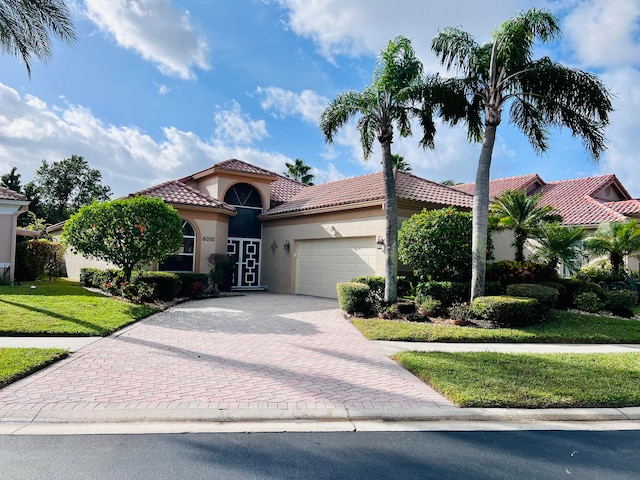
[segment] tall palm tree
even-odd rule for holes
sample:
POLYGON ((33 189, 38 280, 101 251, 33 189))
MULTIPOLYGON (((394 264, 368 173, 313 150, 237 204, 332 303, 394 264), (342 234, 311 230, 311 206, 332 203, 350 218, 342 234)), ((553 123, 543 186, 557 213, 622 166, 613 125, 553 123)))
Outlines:
POLYGON ((548 11, 532 8, 504 22, 493 32, 490 43, 479 45, 470 34, 457 28, 447 28, 433 39, 432 48, 444 67, 457 70, 461 76, 458 81, 464 85, 475 109, 483 116, 484 126, 482 146, 476 175, 473 214, 471 299, 483 295, 485 278, 490 169, 497 128, 502 119, 503 109, 508 105, 510 121, 524 133, 537 153, 546 151, 549 146, 549 127, 568 127, 574 136, 581 137, 588 153, 596 162, 606 145, 604 129, 608 122, 608 114, 612 111, 611 94, 596 75, 563 66, 547 57, 533 59, 534 44, 538 40, 545 43, 561 37, 558 18, 548 11))
POLYGON ((313 186, 314 175, 310 173, 312 167, 306 164, 303 159, 297 158, 294 163, 285 162, 285 166, 287 167, 287 171, 283 173, 287 177, 298 181, 306 185, 313 186))
POLYGON ((610 222, 602 223, 597 229, 595 234, 585 239, 584 244, 585 249, 589 252, 596 255, 607 255, 611 263, 614 273, 619 273, 624 263, 624 258, 628 255, 640 253, 640 227, 635 219, 631 219, 624 222, 610 222))
POLYGON ((33 57, 46 63, 51 57, 52 51, 52 36, 67 43, 75 43, 76 37, 70 17, 68 9, 63 0, 2 0, 0 4, 0 45, 3 52, 21 58, 30 77, 33 57))
POLYGON ((582 249, 582 242, 584 235, 584 230, 582 227, 568 226, 563 226, 556 222, 544 223, 539 226, 536 238, 538 244, 532 257, 535 261, 539 261, 545 263, 553 269, 556 269, 561 262, 571 273, 575 273, 580 267, 579 263, 582 249))
POLYGON ((454 125, 465 112, 466 100, 463 94, 455 90, 454 86, 435 77, 423 78, 423 67, 407 38, 399 35, 381 51, 371 84, 360 92, 352 90, 341 93, 322 112, 319 126, 327 142, 332 143, 336 133, 354 117, 359 117, 357 124, 365 160, 370 157, 375 139, 381 144, 385 190, 385 218, 386 222, 385 241, 386 250, 385 275, 385 302, 397 301, 398 224, 397 201, 391 149, 395 126, 402 137, 411 136, 410 118, 417 118, 423 131, 420 146, 433 148, 435 132, 433 114, 437 112, 448 122, 454 125), (416 106, 415 100, 420 100, 420 105, 416 106))
POLYGON ((553 206, 538 206, 542 194, 530 196, 523 190, 507 190, 500 197, 496 198, 490 206, 489 213, 496 228, 512 230, 514 235, 515 260, 521 262, 525 260, 524 253, 524 247, 527 240, 537 234, 542 223, 562 220, 559 215, 555 214, 553 206))

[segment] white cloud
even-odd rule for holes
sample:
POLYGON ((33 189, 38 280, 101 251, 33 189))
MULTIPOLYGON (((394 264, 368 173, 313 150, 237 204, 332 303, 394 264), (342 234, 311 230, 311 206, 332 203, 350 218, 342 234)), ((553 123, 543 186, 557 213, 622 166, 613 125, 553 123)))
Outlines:
POLYGON ((547 5, 547 0, 500 0, 441 2, 432 1, 396 0, 392 5, 383 0, 263 0, 267 3, 278 4, 286 13, 286 24, 297 35, 311 39, 323 56, 332 60, 338 55, 358 56, 364 54, 376 54, 386 42, 400 34, 412 39, 414 47, 425 63, 435 66, 435 61, 430 52, 430 41, 442 27, 459 26, 475 35, 482 41, 487 40, 494 27, 520 10, 535 6, 547 5))
POLYGON ((215 128, 215 135, 221 140, 230 142, 237 145, 250 145, 256 140, 260 140, 268 136, 265 120, 252 121, 249 115, 242 113, 240 105, 234 100, 230 110, 219 110, 214 114, 215 128))
POLYGON ((163 74, 175 76, 184 79, 195 79, 194 68, 209 69, 208 46, 204 37, 197 34, 192 27, 188 11, 180 11, 173 7, 168 0, 86 0, 86 15, 102 30, 112 35, 118 44, 139 54, 146 60, 155 63, 163 74))
POLYGON ((22 176, 23 184, 32 180, 41 160, 56 161, 69 157, 73 154, 84 156, 92 168, 97 168, 102 172, 104 184, 110 186, 115 196, 124 195, 170 179, 179 178, 229 158, 238 158, 276 172, 283 172, 285 162, 293 160, 277 152, 264 151, 250 146, 239 146, 227 143, 228 139, 204 140, 194 133, 180 130, 174 126, 163 127, 161 138, 157 140, 139 128, 106 124, 94 116, 88 108, 77 105, 52 106, 31 95, 20 96, 17 91, 0 83, 0 103, 3 107, 0 111, 0 173, 7 173, 14 165, 22 176))
POLYGON ((163 96, 166 95, 171 92, 171 88, 164 84, 159 84, 157 85, 156 85, 158 89, 158 93, 163 96))
POLYGON ((259 103, 263 110, 273 112, 277 117, 300 116, 303 120, 313 124, 318 124, 321 113, 329 102, 329 99, 310 90, 304 90, 299 93, 294 92, 277 87, 256 87, 256 93, 263 98, 259 103))
POLYGON ((640 2, 636 0, 587 0, 579 3, 564 19, 564 31, 580 62, 584 65, 590 67, 613 67, 627 64, 640 65, 640 2))

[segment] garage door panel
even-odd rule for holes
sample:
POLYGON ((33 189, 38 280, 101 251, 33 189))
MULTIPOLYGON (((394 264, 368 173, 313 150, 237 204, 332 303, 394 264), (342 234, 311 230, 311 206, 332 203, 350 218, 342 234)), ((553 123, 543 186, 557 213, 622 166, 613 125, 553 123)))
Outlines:
POLYGON ((296 293, 333 298, 337 298, 336 287, 337 283, 350 280, 354 277, 375 275, 376 257, 375 237, 358 237, 356 238, 345 238, 299 241, 297 246, 296 269, 296 293))

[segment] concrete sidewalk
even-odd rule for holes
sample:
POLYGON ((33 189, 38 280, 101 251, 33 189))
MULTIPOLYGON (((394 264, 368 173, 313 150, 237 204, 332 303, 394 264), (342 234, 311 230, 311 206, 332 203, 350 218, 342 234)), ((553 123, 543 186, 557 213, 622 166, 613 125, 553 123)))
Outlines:
POLYGON ((623 422, 627 427, 640 429, 640 408, 600 409, 548 409, 540 410, 459 408, 387 357, 402 350, 489 351, 525 352, 556 351, 640 351, 639 345, 447 344, 399 342, 369 342, 342 316, 335 301, 319 298, 251 292, 245 296, 203 300, 182 304, 143 320, 105 338, 2 338, 0 346, 57 346, 74 352, 66 359, 0 390, 0 434, 64 430, 64 424, 92 432, 133 429, 161 431, 236 431, 244 425, 264 425, 254 431, 310 431, 320 427, 357 430, 376 424, 380 430, 405 422, 426 422, 430 425, 477 422, 511 425, 534 422, 623 422))
POLYGON ((58 348, 67 350, 70 352, 75 352, 86 346, 91 344, 104 337, 72 337, 68 336, 54 337, 38 337, 34 336, 20 337, 15 336, 5 337, 0 337, 0 348, 58 348))

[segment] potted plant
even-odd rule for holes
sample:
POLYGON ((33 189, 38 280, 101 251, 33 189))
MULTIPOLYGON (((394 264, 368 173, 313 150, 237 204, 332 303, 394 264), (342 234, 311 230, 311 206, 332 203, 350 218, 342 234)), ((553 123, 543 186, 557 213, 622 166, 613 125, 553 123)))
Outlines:
POLYGON ((390 305, 384 305, 379 308, 378 314, 379 318, 384 319, 396 319, 399 315, 399 310, 396 304, 390 305))
POLYGON ((437 310, 441 306, 441 302, 429 295, 418 295, 416 298, 416 306, 419 313, 424 316, 430 317, 435 315, 437 310))
POLYGON ((461 326, 466 326, 471 324, 471 306, 466 303, 454 303, 448 310, 450 319, 450 323, 461 326))

